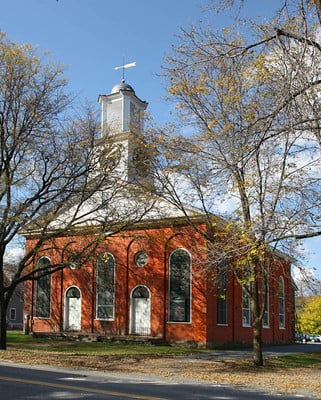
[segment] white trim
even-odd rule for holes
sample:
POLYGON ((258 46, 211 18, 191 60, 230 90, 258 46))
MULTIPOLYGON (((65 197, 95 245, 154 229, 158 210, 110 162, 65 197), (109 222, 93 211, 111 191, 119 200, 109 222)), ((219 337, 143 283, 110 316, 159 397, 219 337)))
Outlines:
POLYGON ((284 279, 282 275, 279 276, 278 285, 278 307, 279 325, 279 329, 282 330, 286 328, 286 324, 285 301, 285 288, 284 279), (282 281, 282 290, 283 308, 283 313, 280 312, 280 281, 282 281), (284 320, 284 325, 282 326, 281 327, 280 320, 281 315, 283 316, 284 320))
POLYGON ((151 291, 146 285, 140 284, 138 285, 137 285, 133 288, 132 289, 130 293, 130 299, 129 318, 129 333, 132 334, 137 334, 137 333, 134 328, 133 323, 133 314, 134 310, 133 303, 133 297, 132 297, 134 292, 138 287, 142 287, 146 288, 148 292, 149 308, 149 317, 148 315, 149 321, 149 327, 147 328, 147 332, 149 336, 151 332, 151 311, 152 307, 151 300, 151 291))
POLYGON ((224 259, 217 267, 217 276, 220 278, 216 280, 216 325, 219 326, 228 326, 228 306, 229 306, 228 302, 229 292, 228 287, 229 289, 228 280, 228 264, 226 259, 224 259), (218 284, 222 282, 221 277, 219 277, 219 274, 222 270, 222 264, 224 263, 223 267, 226 271, 223 271, 224 276, 225 290, 225 296, 224 301, 226 306, 225 307, 225 315, 226 323, 218 322, 219 310, 219 301, 223 300, 219 298, 219 289, 218 284), (218 270, 220 264, 220 271, 218 270))
MULTIPOLYGON (((34 301, 34 319, 45 320, 51 319, 51 301, 52 281, 52 273, 48 274, 48 275, 50 278, 50 291, 49 310, 49 316, 47 317, 38 317, 36 316, 37 298, 37 288, 39 280, 36 280, 35 288, 34 301)), ((49 262, 51 267, 52 265, 51 259, 47 256, 42 256, 37 260, 36 265, 36 277, 37 275, 38 264, 41 259, 47 259, 49 262)), ((45 278, 46 276, 42 277, 45 278)))
POLYGON ((95 285, 95 320, 100 321, 114 321, 115 319, 115 289, 116 269, 116 263, 115 258, 113 254, 108 252, 105 252, 98 255, 96 263, 95 285), (99 257, 106 253, 113 258, 113 273, 114 277, 113 294, 113 305, 112 318, 98 318, 97 315, 98 308, 98 304, 97 279, 97 265, 99 257))
POLYGON ((76 331, 81 331, 82 313, 82 293, 79 287, 75 285, 70 285, 72 286, 67 287, 64 294, 64 314, 63 327, 64 331, 67 331, 69 327, 67 325, 67 293, 71 288, 75 288, 79 291, 80 295, 80 329, 76 331))
MULTIPOLYGON (((270 296, 269 281, 267 281, 267 285, 266 287, 267 291, 266 296, 266 309, 264 314, 263 317, 262 325, 263 329, 267 329, 270 328, 270 300, 269 298, 270 296), (267 324, 264 323, 265 316, 267 313, 267 324)), ((262 295, 264 294, 262 289, 262 295)))
POLYGON ((242 285, 241 288, 242 291, 241 296, 241 302, 242 322, 242 327, 251 327, 252 325, 251 305, 250 297, 246 292, 243 286, 247 286, 248 289, 251 290, 251 274, 249 269, 245 269, 245 265, 242 270, 242 280, 244 277, 246 271, 248 274, 248 284, 246 285, 242 285), (248 323, 246 318, 244 322, 243 312, 245 311, 250 314, 249 315, 249 321, 248 323), (248 307, 243 307, 243 303, 244 295, 248 296, 247 297, 247 302, 248 307))

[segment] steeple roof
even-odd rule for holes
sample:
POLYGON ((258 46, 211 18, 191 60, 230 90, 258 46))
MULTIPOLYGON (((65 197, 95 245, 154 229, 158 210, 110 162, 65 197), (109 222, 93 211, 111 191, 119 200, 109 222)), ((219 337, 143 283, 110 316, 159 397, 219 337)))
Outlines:
POLYGON ((133 88, 129 84, 125 83, 125 80, 122 80, 122 82, 115 85, 113 87, 111 91, 111 94, 117 93, 121 91, 133 92, 131 93, 135 94, 135 92, 133 88))

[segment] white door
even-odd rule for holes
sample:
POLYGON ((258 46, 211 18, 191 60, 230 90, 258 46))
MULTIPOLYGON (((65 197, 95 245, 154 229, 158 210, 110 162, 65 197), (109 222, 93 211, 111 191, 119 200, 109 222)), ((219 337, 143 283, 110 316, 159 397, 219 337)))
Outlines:
POLYGON ((148 289, 144 286, 138 286, 132 291, 131 300, 131 334, 142 335, 150 335, 151 312, 150 301, 150 297, 148 289))
POLYGON ((65 330, 74 331, 81 331, 81 297, 80 290, 76 287, 71 287, 67 289, 65 296, 65 330))

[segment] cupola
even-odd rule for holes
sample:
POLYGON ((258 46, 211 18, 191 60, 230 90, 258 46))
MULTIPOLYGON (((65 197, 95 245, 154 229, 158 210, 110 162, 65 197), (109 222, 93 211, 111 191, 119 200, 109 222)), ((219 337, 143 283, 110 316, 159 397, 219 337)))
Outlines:
POLYGON ((122 82, 113 86, 110 94, 104 95, 100 95, 98 100, 102 106, 102 116, 101 120, 102 126, 102 137, 107 128, 111 134, 116 134, 132 131, 142 132, 143 128, 143 112, 147 109, 148 103, 142 100, 137 97, 133 88, 122 79, 122 82))
POLYGON ((98 101, 101 105, 101 137, 99 140, 100 146, 101 162, 100 162, 102 170, 108 171, 112 168, 117 174, 122 179, 132 183, 146 183, 151 184, 150 163, 143 137, 143 128, 144 112, 149 104, 137 97, 132 86, 126 83, 124 79, 119 83, 114 85, 110 93, 106 95, 99 95, 98 101))

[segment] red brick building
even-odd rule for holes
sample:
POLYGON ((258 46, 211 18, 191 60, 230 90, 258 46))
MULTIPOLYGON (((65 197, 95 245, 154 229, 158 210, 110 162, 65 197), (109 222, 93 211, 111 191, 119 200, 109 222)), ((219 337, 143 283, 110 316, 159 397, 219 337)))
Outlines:
MULTIPOLYGON (((82 265, 72 265, 32 283, 27 283, 25 291, 25 314, 30 315, 30 329, 34 332, 75 332, 107 336, 126 336, 141 335, 173 342, 181 342, 206 346, 230 343, 252 343, 252 325, 249 300, 244 294, 228 264, 224 265, 223 278, 219 287, 206 275, 202 266, 206 265, 207 250, 202 237, 187 223, 185 218, 167 206, 164 214, 152 212, 136 226, 111 237, 100 244, 93 258, 82 265)), ((262 333, 264 343, 283 343, 293 341, 293 292, 291 282, 291 264, 286 258, 279 258, 273 269, 273 276, 269 277, 268 298, 262 333)), ((119 166, 121 173, 125 173, 126 179, 136 179, 138 167, 128 162, 131 147, 130 138, 124 135, 135 112, 144 110, 147 104, 136 97, 134 90, 124 82, 113 88, 111 94, 99 97, 102 104, 102 124, 106 122, 122 133, 119 139, 123 154, 119 166)), ((42 251, 35 261, 35 266, 57 264, 64 257, 59 250, 42 251)), ((194 215, 199 229, 206 229, 201 215, 194 215)), ((80 235, 72 238, 76 246, 81 247, 85 238, 80 235)), ((26 248, 34 246, 34 237, 26 235, 26 248)), ((63 244, 66 238, 56 238, 57 243, 63 244)))

